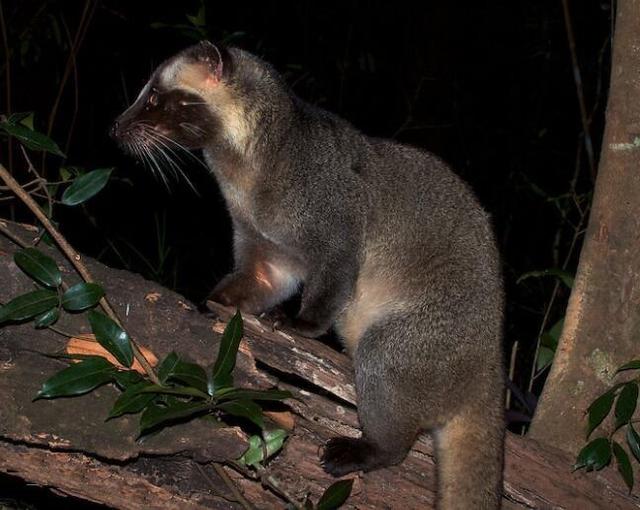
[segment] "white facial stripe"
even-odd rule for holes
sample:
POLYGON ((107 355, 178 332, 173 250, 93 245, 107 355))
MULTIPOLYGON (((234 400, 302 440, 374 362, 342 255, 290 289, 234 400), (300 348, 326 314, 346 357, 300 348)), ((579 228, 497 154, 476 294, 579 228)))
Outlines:
MULTIPOLYGON (((161 69, 157 75, 159 83, 162 87, 168 90, 180 90, 197 96, 202 99, 202 104, 205 104, 222 119, 224 137, 235 147, 242 152, 246 151, 251 129, 251 121, 241 104, 237 103, 235 99, 224 86, 218 86, 218 82, 211 81, 211 76, 204 64, 187 62, 180 58, 175 58, 161 69)), ((141 93, 142 96, 148 89, 149 83, 141 93)))
POLYGON ((171 63, 165 66, 160 75, 160 81, 165 87, 169 88, 173 88, 175 85, 176 78, 180 68, 180 63, 178 59, 174 59, 171 63))

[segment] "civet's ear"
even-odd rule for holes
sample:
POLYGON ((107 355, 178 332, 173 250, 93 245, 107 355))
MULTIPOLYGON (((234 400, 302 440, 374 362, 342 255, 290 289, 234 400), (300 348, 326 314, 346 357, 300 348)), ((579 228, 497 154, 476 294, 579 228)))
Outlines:
POLYGON ((229 59, 224 57, 228 55, 226 50, 221 50, 214 44, 207 40, 203 40, 198 44, 192 47, 191 55, 199 62, 206 65, 211 76, 215 81, 219 81, 223 78, 223 74, 225 71, 225 60, 229 59))

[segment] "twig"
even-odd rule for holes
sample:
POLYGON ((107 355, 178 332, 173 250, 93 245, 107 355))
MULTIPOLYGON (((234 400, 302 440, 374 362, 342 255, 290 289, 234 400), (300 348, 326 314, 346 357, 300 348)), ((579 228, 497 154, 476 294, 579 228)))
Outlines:
POLYGON ((23 248, 28 248, 30 245, 24 241, 22 239, 12 232, 0 221, 0 232, 8 238, 13 242, 19 246, 23 248))
MULTIPOLYGON (((68 154, 69 149, 75 126, 77 118, 77 114, 79 109, 79 91, 78 72, 76 56, 76 52, 72 50, 69 57, 72 59, 72 64, 74 83, 74 99, 73 112, 68 131, 67 139, 65 144, 64 153, 68 154)), ((67 24, 63 16, 61 18, 61 23, 68 40, 71 49, 73 45, 71 34, 67 24)))
POLYGON ((232 492, 237 502, 241 504, 245 510, 253 510, 253 506, 246 500, 233 481, 224 470, 223 466, 213 461, 212 465, 218 475, 232 492))
MULTIPOLYGON (((81 261, 81 257, 54 226, 30 195, 23 190, 19 184, 11 175, 1 163, 0 165, 0 177, 32 212, 42 224, 49 234, 56 242, 65 255, 83 279, 87 282, 93 282, 93 278, 88 270, 81 261)), ((134 355, 154 384, 161 384, 153 369, 135 341, 131 337, 131 343, 134 355)), ((122 328, 122 323, 117 314, 105 297, 100 300, 100 305, 110 318, 122 328)))
POLYGON ((305 506, 301 503, 287 491, 281 487, 280 483, 272 476, 268 474, 267 469, 258 464, 253 466, 253 469, 249 469, 245 466, 235 461, 232 460, 225 462, 231 467, 247 478, 260 481, 263 487, 265 487, 272 492, 272 493, 286 501, 296 509, 299 510, 304 510, 305 506))
POLYGON ((562 0, 564 23, 572 61, 574 81, 578 100, 585 143, 585 149, 587 154, 592 181, 595 180, 596 173, 595 160, 592 141, 589 128, 589 118, 585 103, 581 73, 576 52, 575 38, 572 25, 571 16, 568 4, 568 0, 562 0))
MULTIPOLYGON (((35 176, 35 180, 39 182, 38 188, 44 192, 45 196, 40 198, 44 198, 47 200, 49 207, 48 212, 50 216, 53 214, 53 206, 54 200, 51 195, 47 186, 47 181, 41 177, 35 168, 24 146, 20 145, 20 148, 27 165, 28 170, 35 176)), ((38 195, 34 190, 33 194, 38 197, 38 195)))
POLYGON ((209 485, 211 490, 215 495, 220 497, 230 502, 235 503, 239 503, 234 497, 230 497, 218 491, 218 488, 216 487, 208 473, 204 470, 202 466, 196 462, 195 465, 202 477, 206 480, 209 485))
POLYGON ((74 338, 78 339, 85 340, 97 343, 97 341, 93 336, 84 335, 80 333, 76 334, 69 332, 63 330, 54 326, 47 326, 47 328, 56 333, 62 336, 69 338, 74 338))
POLYGON ((266 469, 260 465, 256 465, 255 467, 258 472, 262 484, 267 486, 274 492, 280 496, 286 499, 292 506, 298 510, 303 510, 304 506, 295 498, 289 494, 286 490, 281 487, 279 482, 272 476, 268 474, 266 469))
MULTIPOLYGON (((531 392, 533 387, 534 382, 542 372, 536 373, 536 362, 540 348, 541 338, 546 328, 551 311, 556 299, 558 291, 560 287, 560 283, 556 278, 549 302, 546 307, 542 322, 538 333, 530 375, 528 387, 528 391, 531 392)), ((583 226, 588 214, 588 206, 584 211, 581 207, 575 206, 580 216, 578 224, 574 226, 574 233, 561 268, 562 270, 566 270, 576 245, 579 238, 584 232, 583 226)), ((573 177, 570 182, 570 191, 576 204, 577 204, 576 193, 576 186, 581 163, 580 154, 584 138, 579 141, 576 151, 576 160, 573 177)))
MULTIPOLYGON (((45 180, 41 178, 37 178, 24 184, 22 184, 22 188, 25 189, 32 186, 36 185, 39 187, 41 182, 45 180)), ((10 191, 10 188, 7 186, 0 186, 0 191, 10 191)), ((48 183, 51 184, 53 183, 48 183)))
MULTIPOLYGON (((65 68, 51 112, 49 117, 46 135, 50 136, 64 90, 70 74, 73 68, 78 50, 84 39, 87 28, 92 18, 99 1, 86 0, 86 1, 70 51, 65 68)), ((42 164, 43 170, 46 157, 46 153, 43 153, 42 164)))
MULTIPOLYGON (((391 136, 392 139, 396 139, 400 134, 408 130, 414 119, 413 117, 415 106, 420 96, 424 83, 428 79, 424 76, 421 76, 419 81, 411 98, 410 99, 405 92, 405 100, 407 104, 407 114, 404 121, 402 123, 391 136)), ((434 127, 440 127, 440 125, 424 125, 425 128, 434 127)))
MULTIPOLYGON (((514 375, 515 371, 516 360, 516 356, 518 348, 518 339, 513 344, 511 352, 508 374, 509 380, 513 382, 514 375)), ((508 386, 506 393, 505 405, 505 409, 509 409, 511 405, 511 399, 512 393, 510 388, 508 386)))
MULTIPOLYGON (((11 70, 10 51, 9 47, 3 8, 2 1, 0 0, 0 31, 1 33, 5 56, 5 65, 6 109, 6 114, 10 115, 12 111, 11 98, 11 70)), ((7 152, 9 166, 12 167, 13 159, 13 145, 12 137, 8 137, 7 144, 8 151, 7 152)))

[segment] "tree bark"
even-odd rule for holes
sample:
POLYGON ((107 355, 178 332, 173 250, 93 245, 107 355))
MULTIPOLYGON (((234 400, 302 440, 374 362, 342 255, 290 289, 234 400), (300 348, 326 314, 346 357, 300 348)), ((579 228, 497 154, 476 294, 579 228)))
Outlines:
POLYGON ((618 0, 617 5, 610 88, 603 143, 591 214, 559 345, 529 435, 533 438, 575 454, 584 444, 585 412, 591 402, 612 384, 617 366, 639 356, 640 322, 640 82, 640 41, 637 36, 640 23, 640 0, 618 0))
MULTIPOLYGON (((126 509, 161 508, 242 508, 211 464, 237 458, 246 446, 246 433, 238 427, 215 427, 210 421, 200 420, 166 429, 141 444, 135 441, 138 418, 130 415, 104 422, 118 391, 107 385, 84 397, 31 401, 42 381, 65 365, 46 354, 60 351, 67 340, 47 330, 34 330, 31 324, 0 327, 0 394, 4 397, 0 409, 0 472, 18 476, 32 484, 54 488, 56 492, 126 509)), ((320 466, 318 452, 327 439, 338 434, 353 436, 359 434, 351 366, 347 357, 319 341, 300 337, 291 332, 273 331, 270 323, 247 315, 234 379, 244 386, 264 388, 274 386, 289 390, 296 396, 272 419, 291 429, 282 451, 267 464, 261 477, 232 465, 223 469, 254 508, 284 508, 283 494, 301 503, 308 496, 314 502, 334 480, 320 466)), ((220 335, 233 311, 217 305, 215 319, 199 313, 184 298, 134 274, 107 268, 87 258, 86 263, 98 282, 102 282, 128 329, 141 344, 151 349, 160 359, 172 350, 205 365, 214 360, 220 335)), ((628 494, 615 473, 571 473, 572 456, 516 436, 508 436, 505 469, 504 508, 639 508, 640 500, 628 494)), ((350 475, 355 481, 352 494, 344 508, 433 508, 436 496, 435 470, 431 441, 423 435, 402 465, 369 473, 350 475)), ((16 247, 0 235, 0 303, 32 288, 32 284, 11 260, 16 247)), ((60 328, 75 332, 88 330, 83 315, 65 316, 60 328)), ((73 270, 57 257, 67 281, 73 284, 73 270)), ((11 225, 24 240, 36 235, 11 225)))

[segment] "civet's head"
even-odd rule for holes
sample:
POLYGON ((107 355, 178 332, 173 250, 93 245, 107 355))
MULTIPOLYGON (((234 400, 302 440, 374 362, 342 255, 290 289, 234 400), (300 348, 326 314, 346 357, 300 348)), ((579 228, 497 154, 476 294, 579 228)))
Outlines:
MULTIPOLYGON (((215 145, 221 145, 242 152, 246 147, 254 114, 248 106, 244 92, 233 75, 234 65, 230 50, 221 50, 206 40, 185 50, 161 64, 155 71, 134 102, 114 123, 111 129, 111 135, 125 151, 141 159, 145 159, 155 168, 164 163, 175 166, 174 156, 179 149, 199 149, 215 145)), ((238 49, 238 59, 248 59, 242 56, 238 49)))

